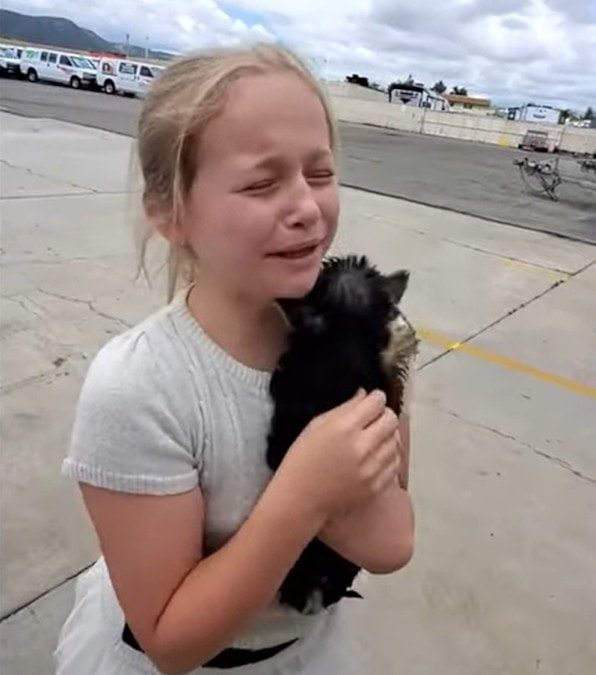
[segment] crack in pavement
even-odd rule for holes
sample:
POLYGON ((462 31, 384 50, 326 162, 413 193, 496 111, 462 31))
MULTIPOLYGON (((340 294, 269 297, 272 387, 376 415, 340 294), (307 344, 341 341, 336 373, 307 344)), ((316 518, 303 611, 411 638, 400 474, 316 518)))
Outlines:
MULTIPOLYGON (((6 268, 11 268, 22 267, 28 265, 45 265, 50 266, 61 265, 67 263, 87 262, 96 263, 99 261, 108 261, 114 259, 118 259, 122 257, 122 253, 113 253, 115 254, 103 255, 100 257, 89 257, 77 256, 69 258, 43 259, 34 259, 18 260, 6 262, 2 262, 1 267, 6 268)), ((2 297, 13 297, 9 294, 2 294, 2 297)))
POLYGON ((33 605, 47 596, 56 591, 92 567, 96 560, 85 566, 67 577, 62 581, 56 583, 30 600, 29 600, 0 616, 0 624, 25 610, 35 614, 35 610, 33 605))
POLYGON ((596 478, 583 473, 579 470, 573 467, 571 463, 559 457, 550 454, 510 434, 501 431, 495 428, 466 418, 453 411, 437 406, 437 409, 446 414, 461 421, 470 426, 488 431, 502 438, 513 441, 526 448, 530 449, 533 453, 554 463, 561 468, 569 472, 578 478, 592 484, 596 485, 596 478))
MULTIPOLYGON (((0 159, 0 163, 1 163, 10 168, 22 170, 32 176, 41 178, 47 180, 53 181, 54 179, 49 176, 39 173, 28 167, 25 167, 13 164, 5 159, 0 159)), ((61 182, 77 189, 97 194, 99 191, 93 188, 82 186, 61 178, 56 182, 61 182)))
POLYGON ((83 188, 88 192, 66 193, 35 194, 4 196, 0 198, 1 202, 15 200, 28 200, 65 199, 96 196, 117 196, 134 194, 138 191, 107 191, 99 190, 92 188, 83 188))
MULTIPOLYGON (((462 339, 457 341, 458 345, 466 344, 483 334, 536 301, 542 298, 558 287, 570 281, 591 267, 596 264, 596 261, 591 261, 581 268, 570 274, 566 278, 555 281, 544 290, 532 297, 524 301, 504 314, 475 332, 462 339)), ((423 363, 417 369, 418 372, 435 363, 447 355, 456 351, 456 348, 448 348, 434 357, 423 363)))
POLYGON ((86 305, 92 312, 99 316, 115 322, 126 328, 130 328, 132 325, 117 317, 110 315, 99 310, 94 306, 93 301, 67 296, 54 292, 45 290, 40 287, 37 287, 37 291, 48 296, 63 300, 68 302, 72 302, 86 305))
MULTIPOLYGON (((430 232, 400 223, 400 227, 407 229, 410 232, 425 236, 432 236, 443 242, 503 260, 533 267, 539 270, 568 276, 572 276, 584 270, 588 267, 596 262, 596 259, 590 262, 579 270, 571 271, 558 267, 552 266, 526 259, 516 257, 516 256, 465 243, 461 241, 444 236, 439 233, 430 232)), ((372 214, 366 214, 365 219, 374 220, 383 224, 390 225, 395 225, 395 222, 389 219, 372 214)))
POLYGON ((14 303, 18 305, 26 312, 32 314, 39 319, 45 319, 45 316, 36 312, 33 308, 26 305, 24 300, 26 300, 37 306, 38 308, 43 309, 40 305, 26 296, 23 296, 23 299, 19 299, 20 294, 12 296, 10 295, 2 295, 3 299, 14 303))
POLYGON ((5 394, 7 394, 15 390, 27 385, 38 382, 49 381, 55 373, 55 369, 51 371, 48 371, 35 375, 30 376, 18 381, 0 385, 0 391, 5 394))
POLYGON ((448 243, 480 253, 512 262, 518 263, 539 269, 547 272, 551 272, 568 276, 575 274, 575 273, 558 267, 554 267, 532 261, 514 256, 489 250, 484 248, 448 238, 442 238, 442 240, 448 243))
MULTIPOLYGON (((71 258, 60 258, 53 260, 38 260, 36 259, 20 260, 9 262, 2 262, 2 268, 10 268, 21 267, 27 265, 49 265, 49 266, 75 262, 95 262, 97 258, 75 257, 71 258)), ((3 297, 12 297, 9 295, 3 295, 3 297)))

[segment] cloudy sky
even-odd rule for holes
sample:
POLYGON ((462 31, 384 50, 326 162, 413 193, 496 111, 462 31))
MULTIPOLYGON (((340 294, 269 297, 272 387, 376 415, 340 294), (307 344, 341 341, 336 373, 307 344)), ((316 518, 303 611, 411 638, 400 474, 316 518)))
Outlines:
POLYGON ((529 101, 583 110, 589 105, 596 107, 596 0, 81 0, 3 0, 2 7, 25 13, 64 16, 110 40, 123 42, 128 32, 132 43, 181 52, 205 45, 222 45, 257 39, 274 40, 293 47, 310 60, 321 76, 339 80, 354 71, 384 85, 410 74, 430 86, 441 78, 449 86, 466 86, 470 94, 488 94, 497 105, 523 104, 529 101))

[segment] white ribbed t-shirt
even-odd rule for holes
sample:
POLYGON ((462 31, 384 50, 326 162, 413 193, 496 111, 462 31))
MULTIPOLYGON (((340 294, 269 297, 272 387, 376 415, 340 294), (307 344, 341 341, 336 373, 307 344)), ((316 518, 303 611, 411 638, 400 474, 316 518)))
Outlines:
MULTIPOLYGON (((113 338, 101 348, 90 365, 80 394, 69 450, 62 467, 62 474, 98 486, 127 492, 160 495, 180 493, 199 485, 205 500, 204 545, 207 554, 222 546, 241 527, 272 476, 265 459, 266 441, 273 406, 268 389, 271 373, 246 367, 224 351, 203 331, 186 306, 186 292, 182 292, 169 304, 136 326, 113 338)), ((274 645, 315 631, 334 616, 333 610, 308 617, 276 603, 257 614, 247 628, 232 644, 237 647, 258 648, 274 645)), ((110 587, 105 595, 112 602, 118 602, 110 587)), ((104 584, 110 584, 109 576, 105 574, 97 577, 104 584)))

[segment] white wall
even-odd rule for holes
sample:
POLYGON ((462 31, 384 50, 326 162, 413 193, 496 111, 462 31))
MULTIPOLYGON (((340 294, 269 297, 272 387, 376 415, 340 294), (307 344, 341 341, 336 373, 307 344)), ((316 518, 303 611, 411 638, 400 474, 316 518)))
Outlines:
POLYGON ((420 133, 423 115, 421 109, 392 104, 388 102, 380 103, 339 96, 332 96, 331 99, 337 118, 342 121, 364 124, 370 124, 378 126, 416 132, 420 133))
POLYGON ((450 104, 450 111, 459 113, 463 114, 478 115, 484 115, 484 116, 492 114, 491 108, 484 106, 475 106, 471 108, 465 108, 463 104, 459 103, 454 104, 450 104))
POLYGON ((585 129, 553 124, 512 121, 499 117, 435 111, 407 107, 382 101, 364 100, 334 93, 330 88, 331 99, 337 118, 342 121, 392 128, 401 130, 499 145, 503 147, 516 147, 528 129, 537 129, 548 131, 549 141, 558 143, 561 150, 582 153, 596 153, 596 129, 585 129))
POLYGON ((344 82, 324 81, 323 83, 328 95, 333 96, 374 101, 381 103, 389 101, 386 93, 381 92, 355 84, 348 82, 344 82))

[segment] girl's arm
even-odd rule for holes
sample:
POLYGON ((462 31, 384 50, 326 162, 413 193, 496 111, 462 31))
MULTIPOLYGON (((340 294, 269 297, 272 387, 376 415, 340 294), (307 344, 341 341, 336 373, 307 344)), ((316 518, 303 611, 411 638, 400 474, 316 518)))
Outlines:
POLYGON ((149 657, 164 674, 186 673, 207 661, 226 647, 257 611, 272 602, 280 585, 305 546, 323 526, 323 518, 303 501, 296 500, 287 484, 274 478, 241 528, 221 549, 201 561, 204 511, 203 499, 198 489, 181 494, 165 496, 135 495, 111 491, 82 483, 81 488, 85 503, 95 526, 117 596, 133 633, 149 657))
POLYGON ((258 611, 274 601, 280 586, 307 544, 321 531, 330 513, 366 500, 396 478, 391 445, 387 441, 387 421, 383 400, 376 394, 364 397, 359 395, 313 421, 293 445, 241 527, 219 550, 203 558, 202 544, 205 507, 199 488, 170 496, 131 495, 81 483, 85 504, 94 524, 118 599, 134 636, 159 669, 166 674, 192 671, 226 647, 258 611), (319 477, 315 485, 310 479, 314 472, 319 477))
POLYGON ((399 472, 399 482, 388 488, 381 494, 371 499, 366 503, 328 521, 322 531, 318 534, 318 538, 344 557, 374 574, 386 574, 399 570, 409 562, 413 554, 414 540, 414 519, 412 503, 407 490, 409 480, 410 434, 409 414, 405 413, 400 418, 401 460, 399 472))

